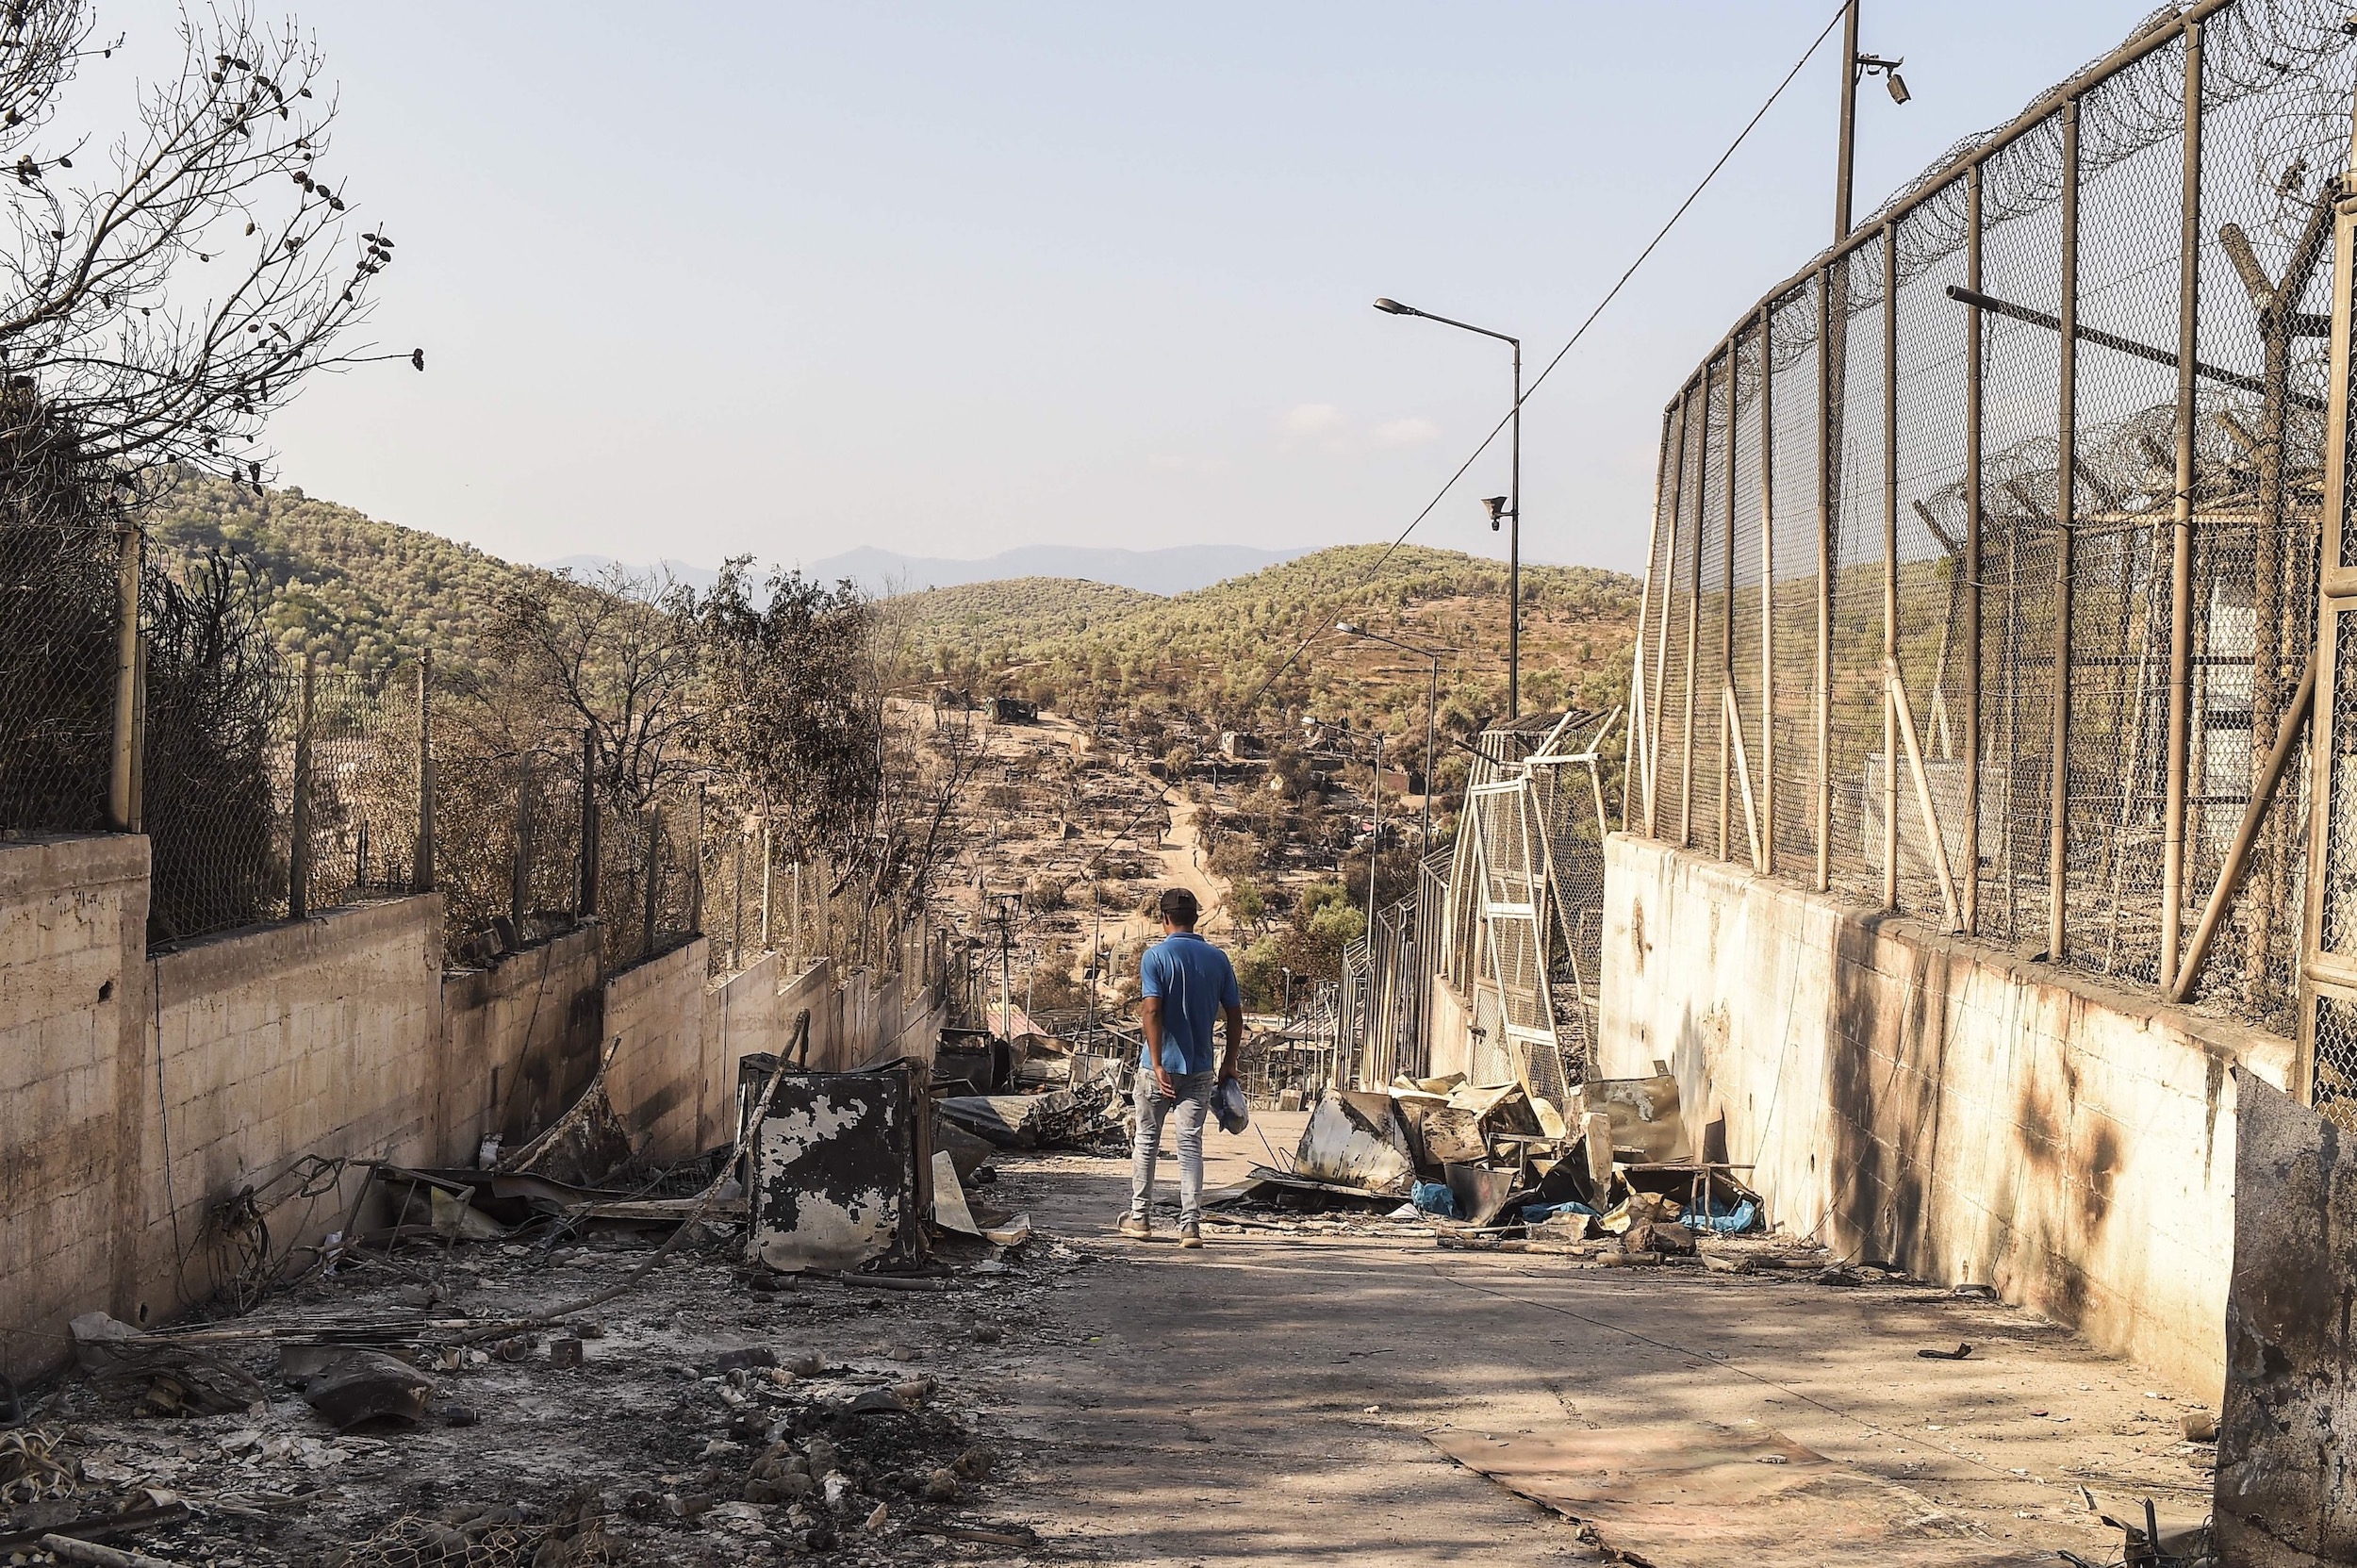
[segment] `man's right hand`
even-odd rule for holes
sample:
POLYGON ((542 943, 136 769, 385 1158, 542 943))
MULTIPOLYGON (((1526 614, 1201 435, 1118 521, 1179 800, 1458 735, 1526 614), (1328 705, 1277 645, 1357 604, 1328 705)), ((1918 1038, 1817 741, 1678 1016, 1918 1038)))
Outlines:
POLYGON ((1178 1097, 1178 1089, 1175 1077, 1157 1064, 1154 1073, 1159 1096, 1166 1101, 1175 1101, 1178 1097))

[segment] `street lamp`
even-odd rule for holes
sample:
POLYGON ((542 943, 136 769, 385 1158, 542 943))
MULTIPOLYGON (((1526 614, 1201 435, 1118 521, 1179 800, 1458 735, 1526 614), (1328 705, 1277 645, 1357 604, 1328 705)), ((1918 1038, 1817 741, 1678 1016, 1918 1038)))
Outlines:
POLYGON ((1423 793, 1422 853, 1431 853, 1431 799, 1436 767, 1437 682, 1442 653, 1370 632, 1349 621, 1339 621, 1334 630, 1345 635, 1378 642, 1430 661, 1430 687, 1428 697, 1425 789, 1423 793))
POLYGON ((1511 417, 1512 425, 1509 493, 1508 497, 1484 499, 1493 531, 1498 529, 1502 520, 1509 520, 1509 578, 1508 718, 1519 718, 1519 641, 1521 612, 1519 594, 1519 483, 1523 398, 1521 345, 1518 338, 1412 307, 1387 297, 1374 301, 1375 308, 1389 314, 1422 318, 1509 343, 1512 349, 1514 391, 1511 417))

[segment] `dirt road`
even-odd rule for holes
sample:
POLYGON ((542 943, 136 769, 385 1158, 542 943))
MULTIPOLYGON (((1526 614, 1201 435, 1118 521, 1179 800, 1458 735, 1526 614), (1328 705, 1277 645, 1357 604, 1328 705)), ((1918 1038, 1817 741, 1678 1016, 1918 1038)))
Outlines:
MULTIPOLYGON (((1342 1240, 1229 1230, 1198 1253, 1109 1235, 1127 1189, 1121 1162, 1055 1156, 1008 1164, 997 1190, 1092 1259, 1051 1292, 1060 1345, 1024 1357, 1003 1387, 1002 1416, 1027 1443, 1027 1483, 1011 1501, 1068 1556, 1136 1565, 1605 1561, 1574 1525, 1442 1457, 1424 1434, 1449 1427, 1511 1433, 1639 1428, 1706 1437, 1773 1429, 1870 1477, 1931 1532, 1986 1545, 1978 1561, 2051 1560, 2061 1547, 2104 1561, 2120 1544, 2082 1500, 2081 1483, 2117 1514, 2153 1495, 2166 1526, 2206 1513, 2208 1450, 2180 1441, 2181 1402, 2149 1375, 2015 1311, 1927 1288, 1828 1286, 1672 1270, 1597 1269, 1555 1257, 1442 1251, 1424 1238, 1342 1240), (1921 1360, 1918 1349, 1974 1345, 1964 1362, 1921 1360)), ((1216 1181, 1264 1157, 1258 1136, 1214 1137, 1216 1181)), ((1289 1147, 1300 1119, 1270 1115, 1270 1140, 1289 1147)))

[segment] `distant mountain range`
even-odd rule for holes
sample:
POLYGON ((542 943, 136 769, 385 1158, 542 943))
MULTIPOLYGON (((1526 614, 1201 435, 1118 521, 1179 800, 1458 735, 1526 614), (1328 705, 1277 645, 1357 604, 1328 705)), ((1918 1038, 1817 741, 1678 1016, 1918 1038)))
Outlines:
MULTIPOLYGON (((872 593, 913 591, 1011 579, 1047 577, 1088 580, 1165 597, 1191 591, 1310 553, 1309 547, 1271 550, 1231 545, 1193 545, 1144 551, 1106 548, 1041 545, 1015 548, 983 559, 922 558, 866 546, 801 565, 804 575, 828 582, 848 578, 872 593)), ((613 563, 614 557, 582 553, 542 563, 551 569, 569 569, 581 577, 592 575, 613 563)), ((673 560, 659 562, 679 582, 702 589, 717 578, 716 570, 673 560)))

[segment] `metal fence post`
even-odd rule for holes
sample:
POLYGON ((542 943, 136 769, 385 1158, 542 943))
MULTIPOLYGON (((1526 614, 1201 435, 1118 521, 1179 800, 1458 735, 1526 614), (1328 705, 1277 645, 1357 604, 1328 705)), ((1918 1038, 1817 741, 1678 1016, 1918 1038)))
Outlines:
POLYGON ((658 804, 651 804, 648 809, 648 836, 643 883, 644 886, 641 957, 651 956, 654 949, 658 916, 661 858, 662 812, 658 804))
POLYGON ((1847 267, 1844 257, 1821 270, 1817 277, 1819 387, 1817 417, 1818 502, 1816 652, 1814 677, 1815 767, 1813 809, 1816 859, 1814 885, 1818 892, 1830 891, 1832 791, 1830 737, 1835 502, 1838 470, 1832 438, 1835 388, 1833 340, 1835 311, 1833 298, 1834 266, 1847 267))
POLYGON ((740 821, 735 839, 733 868, 733 896, 731 939, 731 966, 733 969, 742 967, 745 903, 745 834, 740 821))
POLYGON ((700 781, 697 787, 692 824, 689 906, 689 932, 692 937, 704 934, 703 910, 705 892, 702 861, 706 824, 706 793, 704 784, 700 781))
POLYGON ((578 883, 579 906, 576 913, 579 918, 589 918, 597 914, 601 863, 600 818, 595 784, 596 767, 596 728, 592 724, 585 725, 582 756, 578 883))
MULTIPOLYGON (((1702 548, 1701 519, 1697 516, 1686 632, 1686 655, 1683 703, 1680 831, 1678 846, 1689 849, 1693 844, 1691 815, 1694 700, 1699 649, 1699 609, 1702 581, 1702 548)), ((1709 398, 1716 358, 1705 362, 1701 390, 1702 418, 1698 434, 1697 467, 1697 512, 1702 511, 1701 499, 1708 468, 1709 398)))
POLYGON ((1718 715, 1718 854, 1722 862, 1729 858, 1730 801, 1730 769, 1734 760, 1734 737, 1729 728, 1739 724, 1739 702, 1730 711, 1730 699, 1734 694, 1734 669, 1736 602, 1735 568, 1736 479, 1735 455, 1739 379, 1740 331, 1730 336, 1726 348, 1729 422, 1722 458, 1723 597, 1721 609, 1720 665, 1720 696, 1713 705, 1718 715))
POLYGON ((306 919, 310 909, 312 746, 311 741, 314 715, 315 657, 306 651, 300 677, 297 725, 294 746, 288 873, 288 921, 306 919))
POLYGON ((1774 565, 1774 517, 1772 305, 1761 305, 1759 330, 1759 447, 1761 598, 1760 740, 1760 871, 1772 874, 1776 869, 1776 840, 1774 718, 1776 692, 1774 669, 1775 623, 1773 584, 1774 565))
POLYGON ((1663 586, 1657 620, 1653 680, 1647 718, 1651 732, 1649 753, 1651 759, 1645 832, 1648 837, 1657 837, 1658 776, 1660 762, 1659 731, 1667 701, 1664 689, 1671 603, 1674 586, 1677 543, 1682 523, 1683 481, 1686 441, 1690 417, 1691 388, 1681 390, 1676 412, 1674 454, 1670 484, 1669 543, 1662 556, 1663 586))
POLYGON ((2192 493, 2195 481, 2195 362, 2199 345, 2202 26, 2194 22, 2186 26, 2176 408, 2174 496, 2171 520, 2170 641, 2162 912, 2157 975, 2164 991, 2173 987, 2181 949, 2185 862, 2192 661, 2192 493))
MULTIPOLYGON (((1883 345, 1884 630, 1884 667, 1887 671, 1898 668, 1898 572, 1897 305, 1898 289, 1896 220, 1886 223, 1882 231, 1884 341, 1883 345)), ((1898 852, 1899 841, 1899 751, 1897 701, 1886 677, 1884 694, 1884 908, 1899 907, 1898 852)))
POLYGON ((142 538, 138 528, 126 527, 118 531, 117 624, 113 725, 107 812, 108 825, 115 832, 127 833, 139 831, 134 801, 134 736, 139 721, 140 620, 142 569, 142 538))
POLYGON ((509 921, 517 942, 521 944, 530 900, 531 842, 534 830, 532 812, 533 767, 529 754, 519 756, 516 775, 509 905, 509 921))
POLYGON ((419 752, 418 772, 419 813, 412 878, 415 892, 432 891, 435 886, 435 778, 430 711, 432 681, 432 655, 430 648, 420 651, 417 675, 418 729, 417 735, 419 752))
POLYGON ((2074 96, 2064 103, 2060 212, 2061 224, 2055 623, 2052 668, 2053 715, 2050 781, 2049 897, 2049 960, 2059 964, 2067 958, 2069 762, 2071 702, 2070 671, 2075 509, 2075 449, 2078 289, 2079 172, 2079 99, 2074 96))
MULTIPOLYGON (((1965 731, 1963 886, 1960 891, 1963 928, 1968 934, 1978 934, 1981 848, 1981 679, 1983 533, 1984 325, 1982 309, 1976 303, 1967 309, 1966 418, 1964 642, 1965 731)), ((1975 161, 1968 173, 1967 286, 1978 297, 1983 286, 1983 206, 1984 164, 1975 161)))
POLYGON ((772 947, 772 927, 771 923, 773 862, 771 830, 765 812, 760 834, 762 865, 759 937, 761 949, 767 952, 772 947))

